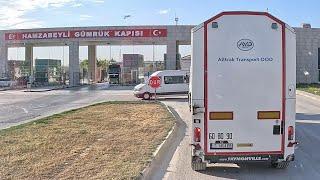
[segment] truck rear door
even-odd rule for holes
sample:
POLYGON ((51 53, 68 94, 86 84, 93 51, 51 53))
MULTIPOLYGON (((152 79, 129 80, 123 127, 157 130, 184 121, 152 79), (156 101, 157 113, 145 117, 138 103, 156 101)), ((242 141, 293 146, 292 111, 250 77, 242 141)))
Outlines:
POLYGON ((279 22, 269 17, 261 15, 236 15, 228 14, 215 19, 206 24, 205 29, 205 92, 205 150, 207 154, 221 155, 236 154, 279 154, 282 150, 283 133, 281 129, 283 108, 283 86, 284 82, 283 71, 284 67, 283 54, 283 25, 279 22))

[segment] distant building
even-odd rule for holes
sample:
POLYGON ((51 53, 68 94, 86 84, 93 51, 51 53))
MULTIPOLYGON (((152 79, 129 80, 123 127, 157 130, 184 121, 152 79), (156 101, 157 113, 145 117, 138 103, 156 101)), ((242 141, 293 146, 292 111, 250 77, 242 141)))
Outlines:
POLYGON ((191 61, 191 55, 187 55, 187 56, 182 57, 180 61, 181 70, 190 71, 191 61))
MULTIPOLYGON (((175 65, 177 71, 178 70, 181 68, 180 65, 181 54, 180 53, 176 54, 175 64, 176 63, 175 65)), ((168 61, 172 62, 172 60, 170 59, 168 59, 168 57, 166 53, 164 55, 164 63, 165 67, 167 67, 166 62, 168 61)))
POLYGON ((305 23, 300 27, 295 27, 294 29, 296 33, 296 79, 297 83, 320 83, 320 28, 313 28, 309 23, 305 23))
POLYGON ((35 72, 34 74, 35 82, 42 84, 50 83, 54 83, 61 82, 62 74, 61 60, 53 59, 35 59, 35 72))
POLYGON ((135 84, 140 83, 141 79, 143 79, 144 71, 144 56, 140 54, 123 54, 123 61, 121 70, 122 72, 122 83, 127 84, 135 84))

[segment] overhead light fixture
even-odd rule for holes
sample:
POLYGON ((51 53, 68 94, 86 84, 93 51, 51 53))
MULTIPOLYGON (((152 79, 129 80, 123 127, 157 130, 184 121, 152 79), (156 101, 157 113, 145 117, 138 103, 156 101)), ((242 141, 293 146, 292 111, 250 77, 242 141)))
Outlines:
POLYGON ((218 23, 216 22, 212 22, 212 28, 218 28, 218 23))
POLYGON ((271 27, 273 28, 271 29, 278 29, 278 24, 276 23, 272 23, 271 27))

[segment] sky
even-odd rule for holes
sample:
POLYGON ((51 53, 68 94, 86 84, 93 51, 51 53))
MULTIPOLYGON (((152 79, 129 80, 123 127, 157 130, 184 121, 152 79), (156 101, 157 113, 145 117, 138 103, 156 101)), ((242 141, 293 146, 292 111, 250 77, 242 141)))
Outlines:
MULTIPOLYGON (((117 26, 128 25, 173 25, 175 16, 179 18, 178 24, 185 25, 196 25, 215 15, 222 11, 243 10, 248 11, 267 11, 293 27, 301 26, 302 23, 311 23, 312 27, 320 27, 320 1, 318 0, 229 0, 129 0, 0 0, 0 29, 40 28, 49 27, 97 26, 104 26, 113 25, 117 26), (124 19, 124 15, 131 15, 131 17, 124 19)), ((124 47, 111 47, 112 50, 111 57, 115 59, 119 59, 120 49, 122 53, 140 53, 144 54, 146 60, 151 60, 153 56, 152 46, 145 47, 122 46, 124 47)), ((67 57, 67 50, 62 47, 57 47, 53 48, 35 48, 34 57, 43 58, 56 58, 67 57), (64 50, 65 54, 61 54, 64 50)), ((109 47, 98 47, 98 58, 110 58, 109 47)), ((9 49, 9 58, 23 58, 23 49, 9 49)), ((155 60, 162 59, 166 49, 165 46, 157 46, 155 49, 155 60)), ((180 48, 180 52, 183 56, 190 54, 190 46, 185 46, 180 48)), ((80 60, 87 57, 86 47, 80 47, 80 60)))

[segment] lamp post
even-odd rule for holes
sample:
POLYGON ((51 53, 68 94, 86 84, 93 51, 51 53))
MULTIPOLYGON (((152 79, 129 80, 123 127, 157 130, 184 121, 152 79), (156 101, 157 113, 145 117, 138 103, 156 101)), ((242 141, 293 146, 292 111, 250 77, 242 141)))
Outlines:
POLYGON ((156 68, 155 67, 155 46, 154 48, 155 44, 153 41, 152 45, 153 43, 153 71, 154 73, 156 68))
POLYGON ((109 45, 109 62, 111 59, 111 44, 109 43, 106 44, 109 45))
MULTIPOLYGON (((176 15, 175 13, 175 41, 177 44, 177 28, 179 19, 176 15)), ((175 55, 176 53, 175 58, 175 68, 177 71, 178 67, 178 53, 177 55, 178 50, 176 49, 176 51, 175 55)), ((176 45, 176 47, 177 49, 178 45, 176 45)))

